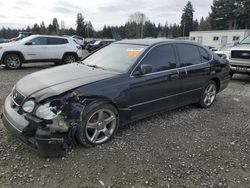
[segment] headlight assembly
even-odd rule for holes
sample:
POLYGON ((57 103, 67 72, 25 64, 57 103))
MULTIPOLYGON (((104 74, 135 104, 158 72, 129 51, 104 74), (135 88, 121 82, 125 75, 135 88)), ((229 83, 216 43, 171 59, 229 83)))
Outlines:
POLYGON ((62 111, 60 110, 58 110, 57 106, 51 106, 51 103, 49 102, 45 104, 38 107, 35 113, 36 116, 42 119, 49 120, 55 119, 58 115, 60 115, 62 111))
POLYGON ((22 105, 22 109, 27 113, 30 113, 34 110, 35 106, 35 101, 33 100, 29 100, 27 101, 22 105))

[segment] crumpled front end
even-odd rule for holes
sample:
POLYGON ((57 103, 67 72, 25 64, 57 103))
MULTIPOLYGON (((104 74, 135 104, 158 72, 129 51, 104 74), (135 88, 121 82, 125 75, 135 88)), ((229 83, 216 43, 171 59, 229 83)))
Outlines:
POLYGON ((29 105, 28 101, 35 101, 35 99, 27 99, 18 92, 14 90, 7 98, 6 98, 2 114, 1 116, 5 127, 17 137, 26 144, 34 149, 38 150, 42 156, 58 157, 63 156, 66 150, 75 146, 76 145, 75 136, 75 132, 77 128, 82 119, 82 112, 84 108, 85 104, 85 99, 81 100, 75 93, 71 93, 65 96, 50 99, 40 104, 34 103, 33 110, 29 105))

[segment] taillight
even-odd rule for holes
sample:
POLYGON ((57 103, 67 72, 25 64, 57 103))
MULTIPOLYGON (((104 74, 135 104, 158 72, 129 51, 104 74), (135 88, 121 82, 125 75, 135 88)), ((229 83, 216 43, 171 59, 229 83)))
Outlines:
POLYGON ((81 49, 81 46, 80 45, 76 45, 77 48, 80 49, 81 49))

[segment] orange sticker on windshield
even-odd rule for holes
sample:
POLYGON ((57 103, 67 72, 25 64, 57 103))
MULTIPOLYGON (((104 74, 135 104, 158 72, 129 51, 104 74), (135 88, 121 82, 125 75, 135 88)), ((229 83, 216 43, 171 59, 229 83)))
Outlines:
POLYGON ((129 51, 129 58, 135 58, 139 57, 140 53, 140 51, 129 51))

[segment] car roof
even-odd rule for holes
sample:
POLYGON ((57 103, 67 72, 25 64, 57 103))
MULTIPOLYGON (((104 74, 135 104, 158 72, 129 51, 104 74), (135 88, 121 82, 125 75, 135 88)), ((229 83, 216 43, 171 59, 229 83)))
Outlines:
POLYGON ((176 40, 168 39, 157 38, 155 39, 127 39, 116 42, 116 43, 120 44, 118 43, 123 44, 131 44, 144 45, 149 46, 154 45, 159 43, 168 42, 172 42, 176 40))
POLYGON ((40 37, 38 36, 43 37, 53 37, 65 39, 69 39, 69 37, 65 36, 49 35, 42 35, 36 34, 34 35, 30 35, 33 37, 40 37))
POLYGON ((202 47, 205 47, 201 45, 200 44, 185 40, 168 39, 161 38, 157 38, 155 39, 127 39, 116 42, 114 43, 117 44, 130 44, 137 45, 150 46, 154 46, 159 44, 170 43, 182 43, 191 44, 202 47))

